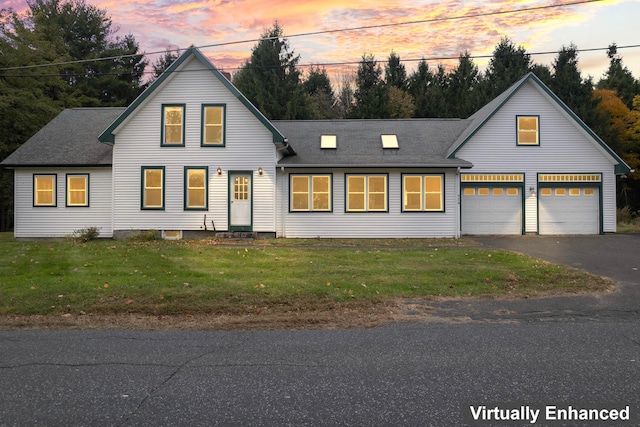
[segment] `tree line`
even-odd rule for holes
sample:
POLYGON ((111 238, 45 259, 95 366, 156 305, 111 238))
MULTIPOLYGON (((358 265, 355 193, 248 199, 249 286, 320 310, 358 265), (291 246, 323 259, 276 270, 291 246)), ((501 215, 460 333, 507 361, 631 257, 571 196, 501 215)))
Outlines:
MULTIPOLYGON (((534 63, 525 49, 505 37, 496 45, 486 70, 481 72, 468 51, 460 54, 457 65, 449 70, 442 64, 429 64, 424 59, 409 73, 399 55, 392 51, 385 61, 379 62, 372 53, 363 55, 356 71, 335 76, 332 82, 326 69, 318 65, 302 71, 300 59, 284 36, 283 29, 276 21, 252 48, 250 57, 233 76, 233 84, 269 119, 338 119, 361 118, 379 119, 412 117, 465 118, 489 102, 528 72, 534 73, 634 169, 640 168, 640 83, 624 64, 615 44, 610 45, 607 53, 610 63, 606 73, 596 82, 582 75, 578 65, 578 49, 574 44, 561 48, 550 67, 534 63)), ((141 53, 133 34, 120 36, 107 11, 88 4, 83 0, 27 0, 28 8, 22 15, 7 9, 0 10, 0 68, 9 70, 0 71, 0 160, 5 158, 66 107, 127 106, 178 57, 170 50, 152 63, 141 53), (57 64, 49 67, 19 68, 38 64, 57 64), (154 75, 145 80, 145 69, 150 66, 154 75)), ((13 220, 13 180, 11 171, 1 170, 0 175, 0 231, 10 230, 13 220)), ((618 206, 640 211, 640 173, 636 172, 619 181, 618 206)))

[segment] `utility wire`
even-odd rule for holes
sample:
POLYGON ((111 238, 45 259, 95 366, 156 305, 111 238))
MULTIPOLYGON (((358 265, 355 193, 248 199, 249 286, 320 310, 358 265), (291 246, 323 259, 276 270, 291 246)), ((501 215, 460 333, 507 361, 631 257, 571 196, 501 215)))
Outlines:
MULTIPOLYGON (((410 21, 395 23, 382 24, 327 30, 294 34, 282 37, 286 39, 300 37, 305 37, 324 34, 332 34, 341 32, 358 31, 369 29, 373 29, 438 22, 484 17, 526 12, 593 3, 605 1, 603 0, 582 0, 569 3, 564 3, 510 10, 502 11, 497 11, 447 17, 410 21)), ((0 71, 6 71, 35 68, 76 64, 101 61, 114 60, 144 55, 148 55, 161 54, 167 52, 179 52, 186 49, 179 48, 147 53, 140 53, 107 57, 51 63, 32 65, 0 68, 0 71)), ((264 38, 243 40, 219 43, 197 46, 202 49, 254 42, 277 39, 279 37, 268 37, 264 38)))
MULTIPOLYGON (((8 74, 4 73, 0 76, 7 77, 87 77, 86 75, 80 74, 44 73, 34 74, 8 74)), ((335 67, 351 65, 358 65, 363 61, 355 61, 323 63, 298 64, 297 67, 302 68, 316 67, 318 68, 335 67)), ((418 62, 423 60, 427 62, 451 60, 459 59, 459 56, 443 56, 441 57, 415 58, 409 59, 401 59, 400 62, 418 62)), ((93 73, 91 77, 96 76, 118 76, 132 74, 131 72, 115 72, 101 73, 93 73)), ((576 53, 599 51, 607 51, 609 47, 596 48, 574 49, 576 53)), ((530 56, 557 54, 559 51, 544 51, 542 52, 525 53, 530 56)), ((483 59, 492 58, 494 55, 480 55, 474 56, 470 55, 469 59, 483 59)), ((279 66, 258 66, 252 65, 251 67, 255 69, 272 69, 279 68, 279 66)), ((208 71, 208 69, 197 69, 193 70, 188 70, 172 71, 176 73, 196 72, 203 71, 208 71)), ((640 48, 640 44, 615 47, 618 49, 640 48)), ((225 68, 220 68, 216 67, 218 71, 240 70, 243 67, 225 68)), ((150 74, 154 71, 146 71, 142 74, 150 74)))

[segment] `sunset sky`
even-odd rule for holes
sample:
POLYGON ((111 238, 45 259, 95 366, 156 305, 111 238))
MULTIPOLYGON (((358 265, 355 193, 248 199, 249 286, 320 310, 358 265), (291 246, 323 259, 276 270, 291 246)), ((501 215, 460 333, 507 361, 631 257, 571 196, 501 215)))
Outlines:
MULTIPOLYGON (((433 68, 439 63, 451 65, 457 63, 435 58, 456 57, 467 49, 473 56, 489 56, 503 35, 526 48, 529 53, 552 52, 546 55, 532 55, 534 62, 550 66, 559 48, 573 43, 580 49, 605 48, 614 41, 620 47, 640 44, 640 0, 600 1, 541 10, 457 19, 442 19, 544 6, 561 3, 572 3, 577 0, 500 0, 477 1, 429 0, 194 0, 85 0, 108 12, 121 34, 132 33, 144 52, 157 52, 169 48, 220 45, 201 49, 217 67, 232 72, 249 58, 256 39, 277 20, 283 28, 292 49, 301 56, 300 64, 357 63, 365 53, 373 53, 378 61, 385 62, 392 50, 404 60, 418 60, 424 57, 433 68), (437 21, 296 37, 296 34, 359 27, 433 20, 437 21), (247 41, 239 44, 219 44, 247 41)), ((591 75, 597 81, 607 68, 609 61, 604 50, 579 53, 579 64, 584 76, 591 75)), ((619 50, 624 62, 636 78, 640 77, 640 47, 619 50)), ((19 12, 26 10, 26 0, 0 0, 0 8, 12 8, 19 12)), ((475 63, 483 70, 488 59, 476 58, 475 63)), ((407 70, 412 70, 417 62, 406 62, 407 70)), ((159 55, 149 55, 152 62, 159 55)), ((349 66, 357 70, 357 64, 349 66)))

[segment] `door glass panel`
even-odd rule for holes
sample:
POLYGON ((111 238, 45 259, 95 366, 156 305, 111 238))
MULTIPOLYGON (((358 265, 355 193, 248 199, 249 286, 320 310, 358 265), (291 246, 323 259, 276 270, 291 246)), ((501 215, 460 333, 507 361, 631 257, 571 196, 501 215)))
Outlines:
POLYGON ((235 200, 248 200, 249 196, 249 192, 248 183, 249 181, 247 177, 234 177, 234 196, 235 200))

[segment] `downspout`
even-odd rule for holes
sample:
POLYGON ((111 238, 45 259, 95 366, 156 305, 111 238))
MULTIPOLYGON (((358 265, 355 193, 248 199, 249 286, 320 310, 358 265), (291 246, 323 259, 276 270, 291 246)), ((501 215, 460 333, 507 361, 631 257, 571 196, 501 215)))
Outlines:
POLYGON ((280 192, 281 208, 280 212, 281 218, 281 228, 282 238, 286 238, 287 236, 286 230, 285 211, 288 207, 288 200, 285 193, 285 189, 289 184, 285 183, 286 179, 285 168, 281 165, 280 170, 282 174, 282 178, 280 181, 280 186, 279 190, 280 192))
POLYGON ((455 228, 456 229, 455 236, 456 240, 461 237, 461 210, 460 179, 460 167, 458 167, 456 171, 455 189, 456 193, 456 200, 457 204, 455 212, 455 221, 456 223, 455 228))

